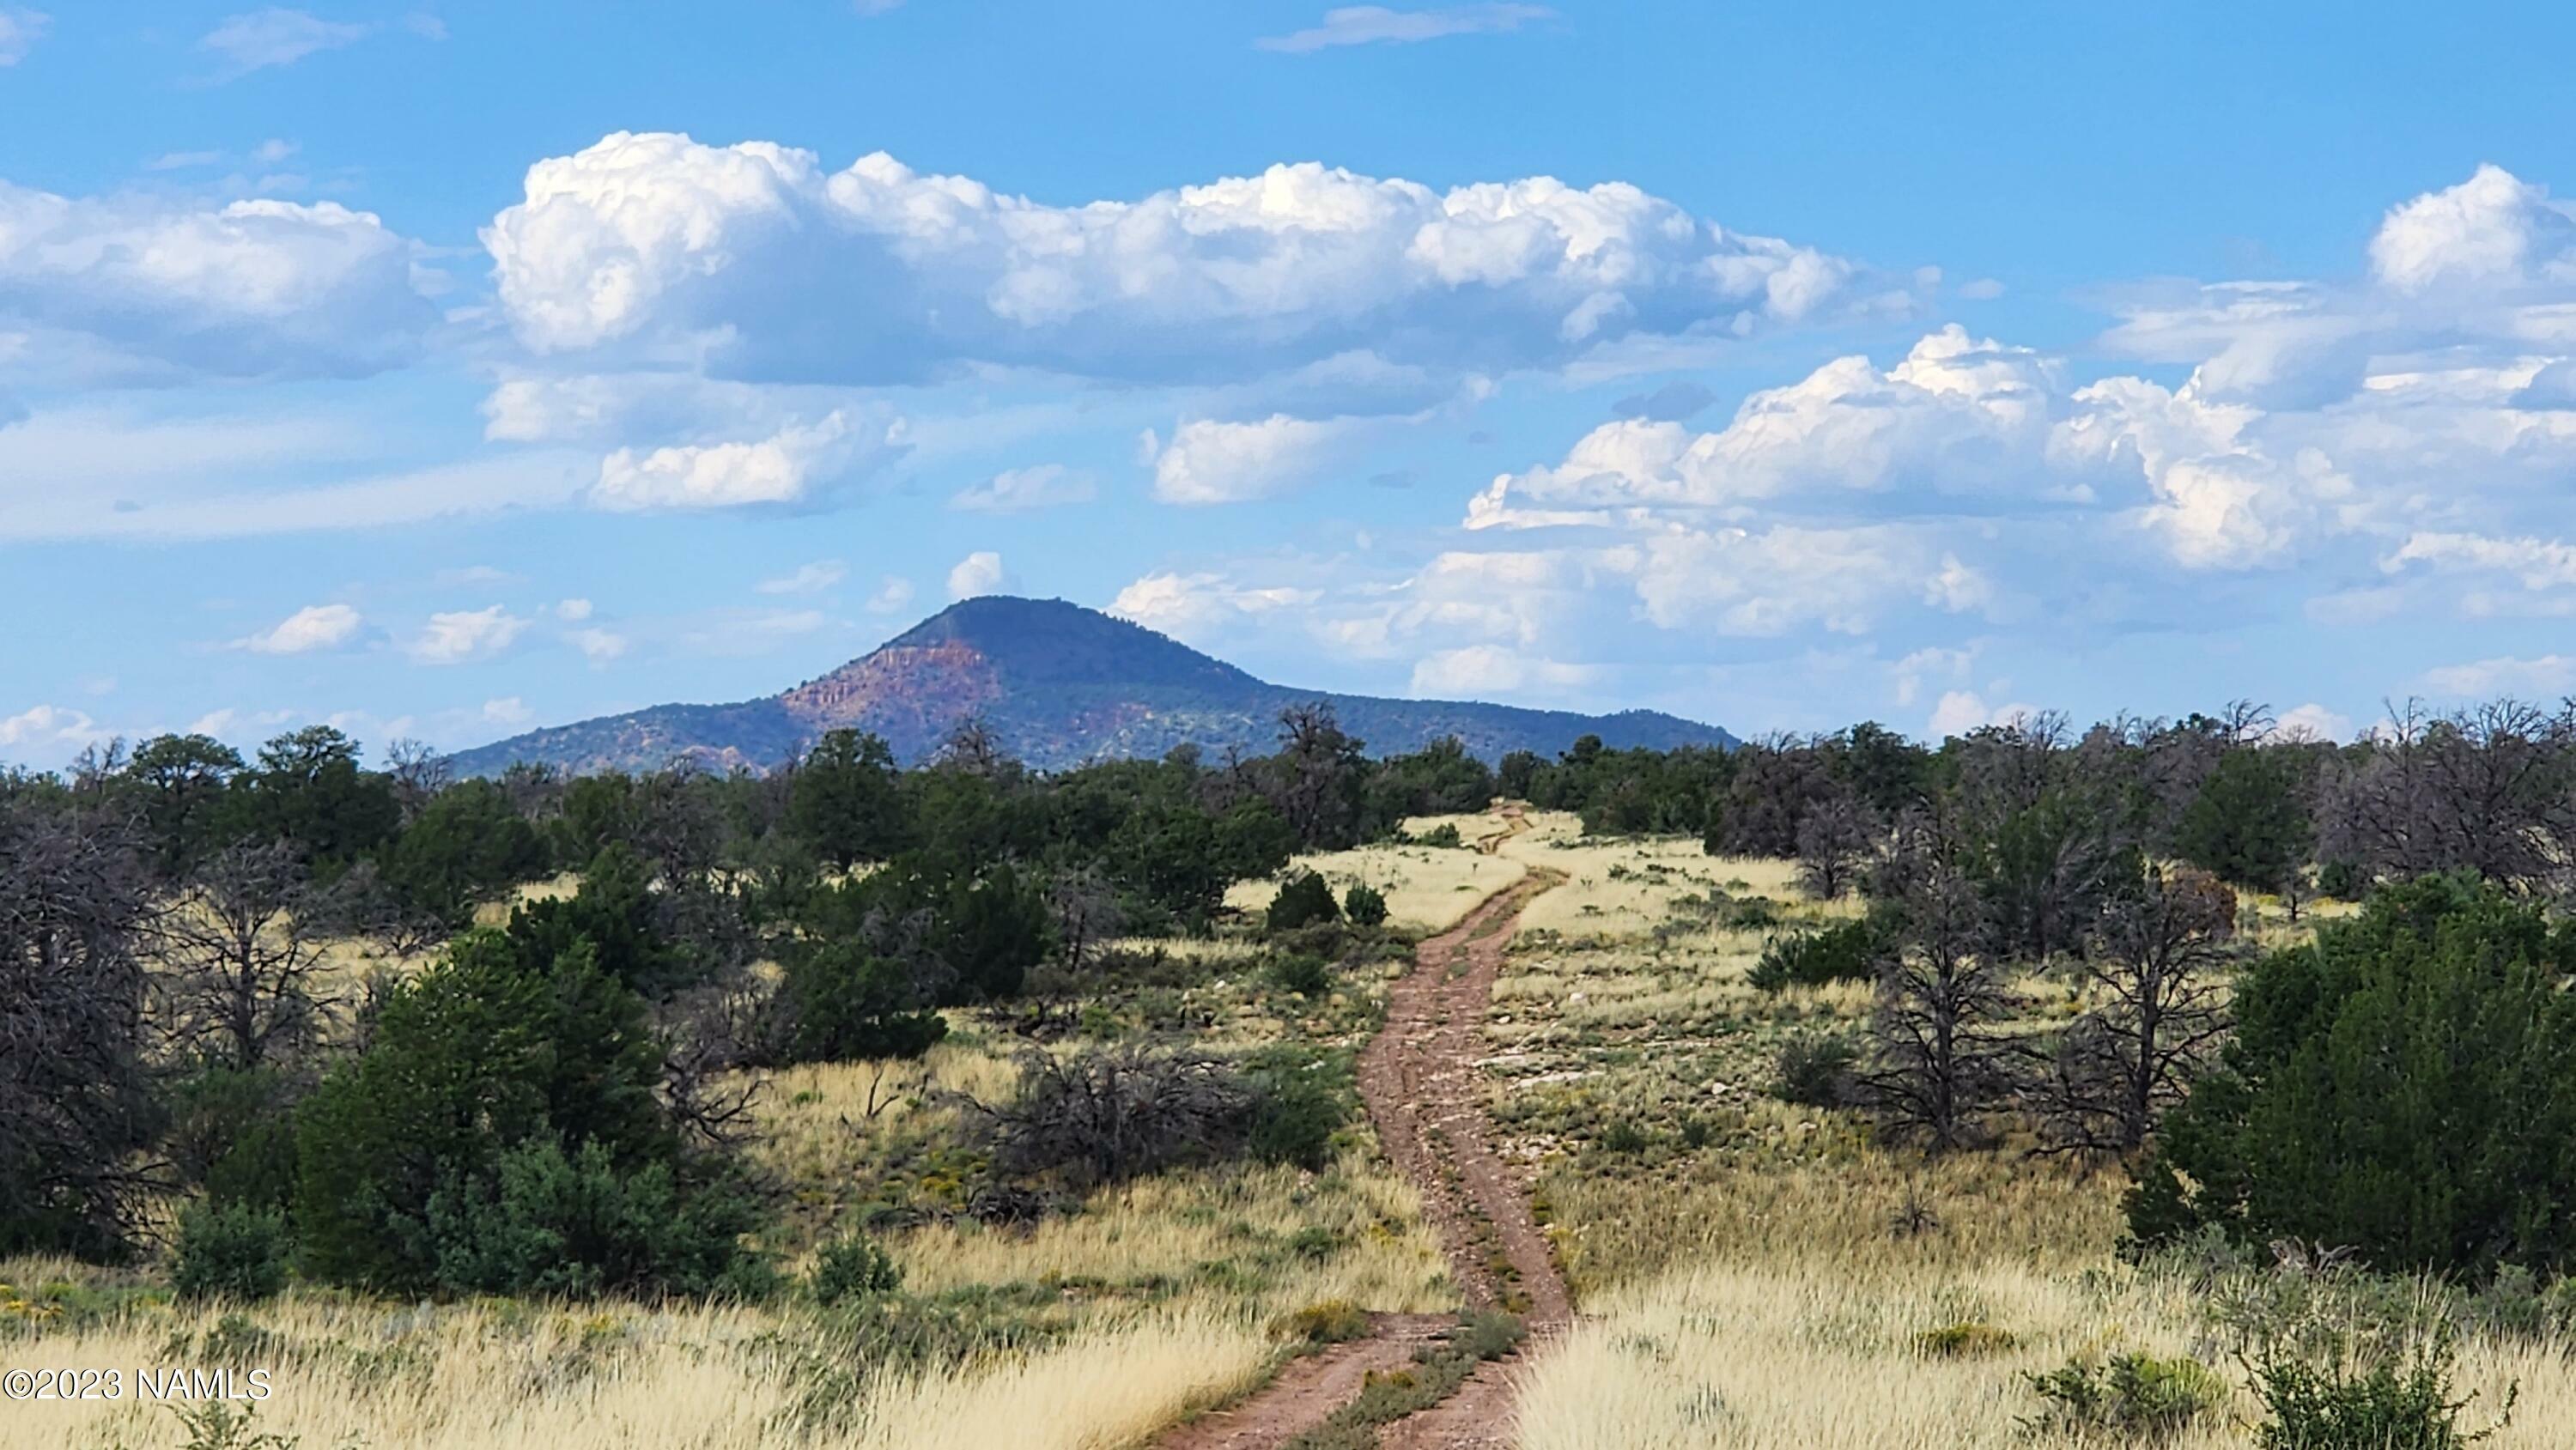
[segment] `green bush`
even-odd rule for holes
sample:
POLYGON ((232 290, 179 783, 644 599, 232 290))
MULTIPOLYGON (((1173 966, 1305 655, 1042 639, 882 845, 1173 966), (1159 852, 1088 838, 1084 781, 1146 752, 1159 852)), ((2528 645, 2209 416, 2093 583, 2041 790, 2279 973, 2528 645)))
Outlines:
POLYGON ((1846 1037, 1820 1033, 1794 1037, 1781 1046, 1776 1061, 1778 1080, 1775 1092, 1782 1100, 1802 1106, 1824 1108, 1846 1106, 1852 1099, 1854 1066, 1859 1056, 1858 1046, 1846 1037))
POLYGON ((622 1173, 597 1143, 568 1156, 554 1143, 539 1140, 504 1155, 494 1184, 469 1183, 433 1198, 426 1218, 435 1249, 437 1286, 452 1292, 580 1297, 610 1292, 646 1297, 723 1295, 744 1282, 742 1236, 758 1225, 751 1195, 726 1182, 685 1191, 669 1165, 658 1163, 622 1173))
POLYGON ((1606 1125, 1598 1140, 1599 1147, 1606 1152, 1627 1156, 1632 1156, 1646 1151, 1652 1140, 1646 1131, 1632 1119, 1618 1118, 1606 1125))
POLYGON ((1321 956, 1300 952, 1290 952, 1275 957, 1271 964, 1270 975, 1273 982, 1284 991, 1303 997, 1320 996, 1329 990, 1331 980, 1329 966, 1321 956))
POLYGON ((383 878, 409 909, 454 929, 470 925, 476 904, 522 881, 544 876, 550 864, 548 847, 497 783, 469 778, 433 795, 384 858, 383 878))
POLYGON ((2143 1246, 2172 1242, 2210 1224, 2251 1245, 2283 1240, 2350 1246, 2362 1262, 2390 1270, 2426 1270, 2483 1279, 2508 1263, 2554 1274, 2576 1257, 2576 1137, 2576 1002, 2561 985, 2576 968, 2576 931, 2493 887, 2445 876, 2380 890, 2358 918, 2324 927, 2313 944, 2272 952, 2244 976, 2234 1000, 2238 1029, 2218 1071, 2197 1081, 2185 1103, 2168 1116, 2127 1200, 2130 1233, 2143 1246))
POLYGON ((1767 930, 1777 927, 1781 920, 1776 903, 1766 896, 1737 897, 1722 888, 1712 890, 1702 909, 1717 926, 1734 930, 1767 930))
POLYGON ((2035 1431, 2108 1431, 2139 1435, 2169 1435, 2226 1403, 2230 1390, 2225 1379, 2199 1360, 2185 1356, 2161 1359, 2142 1354, 2119 1354, 2106 1362, 2074 1358, 2055 1371, 2027 1374, 2027 1381, 2050 1407, 2029 1426, 2035 1431))
POLYGON ((2323 862, 2318 869, 2317 886, 2319 894, 2332 899, 2347 901, 2362 901, 2368 894, 2372 883, 2368 870, 2358 863, 2348 859, 2337 859, 2323 862))
POLYGON ((889 1253, 874 1241, 864 1237, 849 1237, 824 1247, 809 1278, 809 1292, 816 1302, 828 1306, 849 1300, 879 1296, 894 1292, 900 1286, 901 1272, 889 1253))
POLYGON ((1886 948, 1885 936, 1877 924, 1865 917, 1815 931, 1774 938, 1767 942, 1748 980, 1758 989, 1773 993, 1794 985, 1818 986, 1841 981, 1867 981, 1874 978, 1886 948))
POLYGON ((242 1069, 210 1062, 174 1083, 170 1095, 171 1118, 165 1142, 170 1158, 186 1181, 205 1187, 209 1201, 282 1208, 291 1197, 294 1165, 291 1113, 294 1090, 284 1075, 272 1069, 242 1069))
POLYGON ((365 1050, 335 1068, 296 1113, 297 1172, 293 1206, 305 1271, 323 1280, 400 1292, 740 1294, 763 1283, 762 1265, 739 1242, 757 1220, 752 1198, 730 1174, 688 1151, 659 1096, 665 1053, 640 998, 601 969, 590 944, 579 940, 540 974, 519 961, 516 941, 475 932, 384 1000, 365 1050))
POLYGON ((2340 1365, 2322 1366, 2299 1358, 2267 1358, 2255 1366, 2253 1387, 2267 1414, 2255 1433, 2260 1450, 2456 1450, 2489 1437, 2494 1427, 2471 1432, 2460 1424, 2467 1397, 2453 1398, 2446 1354, 2425 1351, 2401 1365, 2381 1362, 2362 1370, 2340 1365))
POLYGON ((1349 1299, 1333 1299, 1315 1303, 1280 1317, 1272 1326, 1273 1332, 1281 1337, 1311 1344, 1338 1343, 1365 1337, 1371 1328, 1365 1311, 1349 1299))
POLYGON ((1344 914, 1352 925, 1365 928, 1381 926, 1388 920, 1389 909, 1385 896, 1378 889, 1363 883, 1354 883, 1345 894, 1343 905, 1344 914))
POLYGON ((193 1204, 180 1215, 172 1283, 179 1298, 192 1300, 214 1298, 255 1301, 272 1297, 285 1286, 291 1254, 291 1240, 283 1214, 242 1204, 217 1205, 193 1204))
POLYGON ((811 945, 790 954, 772 1003, 767 1055, 775 1065, 919 1056, 946 1036, 948 1026, 939 1013, 929 1007, 911 971, 894 959, 874 954, 855 941, 835 941, 811 945))
POLYGON ((1248 1150, 1260 1161, 1291 1165, 1319 1172, 1331 1164, 1335 1136, 1349 1116, 1349 1105, 1340 1074, 1332 1072, 1328 1061, 1317 1060, 1306 1063, 1280 1062, 1264 1066, 1254 1073, 1256 1090, 1247 1140, 1248 1150))
POLYGON ((1284 883, 1268 908, 1265 925, 1273 933, 1296 930, 1314 923, 1339 920, 1340 911, 1328 884, 1319 873, 1308 871, 1294 876, 1284 883))
POLYGON ((662 930, 663 897, 653 889, 653 868, 632 847, 615 842, 600 851, 583 870, 581 885, 573 896, 525 902, 514 909, 504 934, 523 972, 542 976, 566 955, 587 948, 601 973, 642 994, 657 995, 696 976, 699 966, 662 930))
POLYGON ((178 1450, 301 1450, 301 1437, 258 1431, 256 1407, 217 1400, 195 1405, 171 1405, 172 1416, 187 1434, 178 1450))

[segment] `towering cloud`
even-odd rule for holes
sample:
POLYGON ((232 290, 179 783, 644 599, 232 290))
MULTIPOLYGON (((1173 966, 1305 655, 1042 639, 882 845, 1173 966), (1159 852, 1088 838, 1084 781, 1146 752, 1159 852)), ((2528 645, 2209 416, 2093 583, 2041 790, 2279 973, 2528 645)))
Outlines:
POLYGON ((1481 370, 1559 364, 1631 334, 1738 333, 1863 305, 1869 282, 1851 262, 1775 239, 1741 235, 1623 183, 1577 188, 1542 177, 1446 190, 1304 163, 1123 200, 1062 207, 998 193, 971 178, 920 174, 881 152, 828 172, 814 153, 765 142, 709 147, 682 135, 619 133, 528 171, 523 202, 502 212, 484 232, 510 324, 540 354, 682 349, 720 375, 770 381, 899 382, 981 362, 1111 378, 1201 382, 1254 377, 1363 348, 1394 363, 1481 370))

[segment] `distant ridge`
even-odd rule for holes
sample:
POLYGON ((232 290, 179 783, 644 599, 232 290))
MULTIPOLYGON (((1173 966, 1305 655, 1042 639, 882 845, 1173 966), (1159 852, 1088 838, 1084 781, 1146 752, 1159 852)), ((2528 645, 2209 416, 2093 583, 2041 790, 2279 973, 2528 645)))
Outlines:
POLYGON ((953 605, 857 660, 776 696, 729 705, 667 705, 522 734, 450 757, 460 775, 494 775, 519 761, 579 772, 653 769, 684 759, 709 768, 766 770, 800 754, 829 729, 854 728, 883 736, 906 764, 926 758, 965 720, 979 717, 1013 755, 1034 767, 1055 771, 1100 759, 1157 757, 1182 744, 1263 754, 1275 747, 1278 712, 1294 702, 1325 700, 1372 754, 1405 753, 1452 734, 1487 761, 1524 748, 1552 757, 1588 733, 1615 747, 1733 746, 1725 730, 1657 712, 1634 710, 1599 716, 1470 702, 1402 700, 1303 690, 1274 685, 1140 625, 1064 601, 985 595, 953 605))

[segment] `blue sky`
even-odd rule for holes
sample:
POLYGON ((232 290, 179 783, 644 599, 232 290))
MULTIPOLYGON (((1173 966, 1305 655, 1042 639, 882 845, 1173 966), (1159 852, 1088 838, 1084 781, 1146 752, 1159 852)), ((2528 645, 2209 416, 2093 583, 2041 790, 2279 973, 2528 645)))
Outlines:
POLYGON ((2576 601, 2576 207, 2565 69, 2576 21, 2558 7, 1963 7, 1858 19, 1790 6, 865 3, 64 4, 0 3, 0 568, 14 612, 0 639, 0 758, 52 766, 97 737, 200 727, 244 745, 311 720, 450 746, 647 703, 760 695, 832 668, 963 593, 1009 590, 1109 607, 1287 683, 1600 709, 1652 705, 1753 733, 1877 719, 1929 736, 2028 707, 2164 715, 2250 696, 2329 734, 2365 727, 2391 698, 2576 691, 2563 623, 2576 601))

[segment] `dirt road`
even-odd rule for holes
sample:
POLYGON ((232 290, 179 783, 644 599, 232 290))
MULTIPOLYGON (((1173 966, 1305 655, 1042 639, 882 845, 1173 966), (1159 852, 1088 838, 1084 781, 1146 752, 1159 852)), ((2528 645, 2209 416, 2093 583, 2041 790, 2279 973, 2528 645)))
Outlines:
MULTIPOLYGON (((1540 1348, 1571 1318, 1569 1294, 1533 1214, 1527 1190, 1496 1153, 1476 1074, 1486 1008, 1523 904, 1564 879, 1555 872, 1536 871, 1483 903, 1457 926, 1420 944, 1412 970, 1390 987, 1386 1023, 1361 1055, 1358 1077, 1364 1103, 1393 1164, 1416 1188, 1465 1300, 1476 1308, 1499 1308, 1524 1315, 1532 1335, 1521 1356, 1540 1348)), ((1163 1439, 1162 1450, 1273 1450, 1319 1424, 1358 1391, 1369 1371, 1402 1367, 1421 1343, 1451 1322, 1442 1316, 1373 1316, 1371 1335, 1298 1361, 1262 1390, 1230 1409, 1207 1416, 1163 1439)), ((1449 1400, 1385 1428, 1380 1444, 1410 1450, 1509 1446, 1511 1378, 1518 1356, 1485 1364, 1449 1400)))

